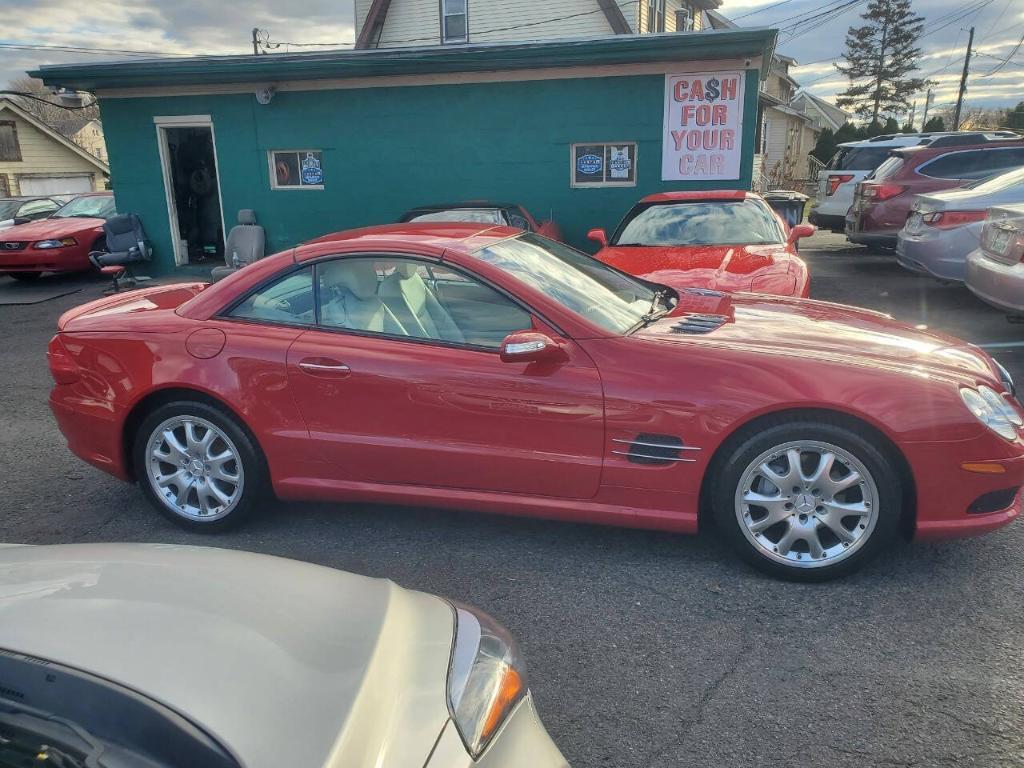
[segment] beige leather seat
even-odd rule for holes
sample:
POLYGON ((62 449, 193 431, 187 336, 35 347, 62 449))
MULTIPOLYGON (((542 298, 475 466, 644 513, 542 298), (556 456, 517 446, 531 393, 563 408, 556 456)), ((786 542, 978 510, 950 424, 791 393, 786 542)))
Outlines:
POLYGON ((410 335, 378 295, 379 282, 374 263, 367 259, 341 259, 319 266, 322 296, 333 296, 321 306, 321 323, 326 326, 399 335, 410 335))
POLYGON ((457 342, 465 342, 465 337, 449 313, 434 295, 419 273, 417 263, 404 263, 396 266, 396 270, 381 283, 379 294, 388 308, 411 336, 457 342))

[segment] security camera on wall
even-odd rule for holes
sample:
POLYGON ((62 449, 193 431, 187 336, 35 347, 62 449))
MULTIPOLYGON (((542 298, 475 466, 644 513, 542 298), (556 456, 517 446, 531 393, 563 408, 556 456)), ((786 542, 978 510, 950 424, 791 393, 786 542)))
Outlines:
POLYGON ((265 86, 257 89, 255 92, 257 102, 262 105, 266 105, 270 103, 276 91, 276 89, 272 86, 265 86))

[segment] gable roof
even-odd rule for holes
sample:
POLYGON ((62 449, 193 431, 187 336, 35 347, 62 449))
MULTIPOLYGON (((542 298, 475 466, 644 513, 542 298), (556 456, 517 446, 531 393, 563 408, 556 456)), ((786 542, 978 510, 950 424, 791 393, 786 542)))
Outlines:
POLYGON ((108 165, 89 152, 72 141, 53 128, 22 108, 10 99, 0 97, 0 113, 6 110, 11 112, 50 138, 75 154, 88 161, 95 166, 103 173, 109 175, 110 171, 108 165))
POLYGON ((80 111, 71 112, 58 122, 53 123, 51 127, 55 129, 63 135, 70 138, 74 136, 78 133, 95 119, 87 115, 83 115, 80 111))
POLYGON ((813 104, 834 126, 834 130, 840 127, 849 120, 850 115, 841 109, 818 97, 805 90, 800 90, 793 99, 794 103, 805 98, 813 104))
MULTIPOLYGON (((375 47, 374 41, 379 38, 380 32, 383 28, 392 0, 373 0, 355 43, 355 49, 364 49, 375 47)), ((632 30, 619 5, 615 0, 596 0, 614 34, 632 34, 632 30)))

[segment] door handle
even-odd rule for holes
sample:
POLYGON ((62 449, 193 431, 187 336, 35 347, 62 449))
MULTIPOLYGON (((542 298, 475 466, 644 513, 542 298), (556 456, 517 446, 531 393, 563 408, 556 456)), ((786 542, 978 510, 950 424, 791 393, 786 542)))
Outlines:
POLYGON ((315 375, 328 375, 333 374, 343 376, 350 374, 351 370, 349 366, 341 363, 320 363, 308 360, 305 360, 298 363, 299 368, 308 373, 315 375))

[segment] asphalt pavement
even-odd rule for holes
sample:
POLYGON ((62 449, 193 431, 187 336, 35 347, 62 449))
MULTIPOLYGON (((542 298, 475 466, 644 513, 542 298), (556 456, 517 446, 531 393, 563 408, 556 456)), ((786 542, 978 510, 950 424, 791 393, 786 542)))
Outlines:
MULTIPOLYGON (((852 578, 818 586, 771 581, 742 565, 718 539, 474 514, 368 505, 279 504, 237 532, 211 536, 183 532, 150 510, 138 491, 78 461, 67 451, 45 403, 50 384, 44 350, 61 311, 99 295, 104 283, 90 278, 44 278, 82 290, 40 304, 0 307, 0 540, 31 543, 107 541, 173 542, 236 548, 286 556, 380 577, 482 607, 509 627, 522 644, 538 708, 551 734, 574 766, 859 766, 1024 766, 1024 523, 969 541, 898 546, 852 578)), ((858 304, 986 344, 1024 382, 1024 326, 1010 324, 963 289, 908 275, 889 256, 846 245, 841 237, 822 234, 804 242, 802 253, 811 266, 812 297, 858 304)))

